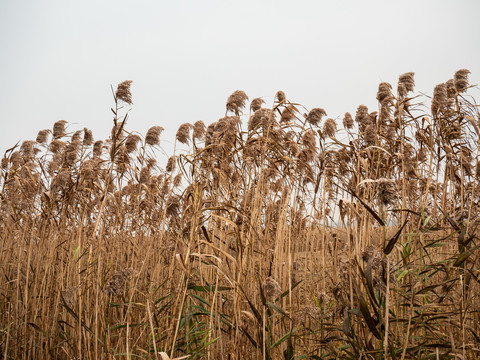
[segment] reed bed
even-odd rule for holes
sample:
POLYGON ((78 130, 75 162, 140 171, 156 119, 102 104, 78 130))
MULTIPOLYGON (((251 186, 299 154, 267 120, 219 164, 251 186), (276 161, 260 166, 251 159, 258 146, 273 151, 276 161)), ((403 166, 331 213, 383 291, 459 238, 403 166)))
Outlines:
POLYGON ((201 121, 181 125, 176 135, 176 149, 163 168, 157 161, 163 127, 154 125, 144 136, 128 129, 128 108, 132 106, 131 81, 122 82, 113 93, 113 129, 108 139, 95 141, 89 129, 75 131, 63 119, 39 133, 35 141, 25 141, 7 150, 1 162, 0 195, 0 351, 4 359, 382 359, 480 359, 479 205, 480 167, 478 160, 480 125, 478 106, 469 94, 468 70, 461 69, 450 80, 435 87, 431 100, 414 94, 414 73, 400 75, 396 90, 386 81, 378 86, 378 109, 372 112, 364 105, 338 119, 330 119, 323 108, 306 109, 279 90, 272 105, 237 90, 227 99, 225 116, 208 126, 201 121))

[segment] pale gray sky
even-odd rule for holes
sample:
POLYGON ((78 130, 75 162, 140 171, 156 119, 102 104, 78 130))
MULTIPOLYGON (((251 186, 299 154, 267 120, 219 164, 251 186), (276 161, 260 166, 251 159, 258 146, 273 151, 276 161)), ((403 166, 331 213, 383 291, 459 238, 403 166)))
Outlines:
MULTIPOLYGON (((66 119, 73 130, 92 128, 96 140, 108 137, 112 123, 110 86, 131 78, 134 105, 127 128, 144 134, 150 126, 159 125, 166 129, 161 138, 163 147, 167 150, 180 123, 202 120, 211 123, 224 115, 226 98, 236 89, 244 90, 250 98, 263 97, 269 105, 277 90, 283 90, 291 101, 299 102, 307 108, 324 107, 330 117, 337 118, 347 111, 354 113, 357 105, 364 104, 376 110, 375 96, 379 81, 389 81, 395 87, 399 74, 415 71, 416 90, 432 94, 434 86, 451 78, 456 70, 463 68, 471 69, 470 83, 480 82, 480 0, 337 1, 303 0, 186 1, 66 0, 0 0, 0 119, 1 123, 0 148, 1 153, 20 140, 35 139, 38 130, 51 127, 56 120, 66 119)), ((479 98, 479 88, 469 92, 479 98)))

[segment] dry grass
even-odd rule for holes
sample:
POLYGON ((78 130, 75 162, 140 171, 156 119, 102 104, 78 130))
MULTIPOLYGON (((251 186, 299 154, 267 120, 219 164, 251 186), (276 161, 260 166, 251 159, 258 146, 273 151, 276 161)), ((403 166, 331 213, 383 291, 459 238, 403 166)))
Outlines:
POLYGON ((414 94, 414 73, 401 74, 395 96, 389 83, 381 83, 377 94, 378 112, 359 106, 354 117, 346 112, 342 130, 334 119, 324 119, 327 111, 317 108, 307 113, 279 90, 272 108, 263 108, 263 99, 254 99, 246 115, 248 96, 240 90, 228 97, 226 116, 206 127, 202 122, 181 125, 175 139, 190 150, 172 155, 164 170, 157 165, 155 154, 163 128, 155 125, 144 137, 129 130, 124 106, 133 104, 129 81, 123 82, 114 93, 114 124, 110 138, 95 142, 90 130, 72 132, 65 121, 56 122, 52 130, 40 130, 36 141, 27 141, 6 151, 1 163, 0 254, 0 351, 6 359, 200 358, 211 359, 480 359, 479 214, 479 111, 468 94, 468 70, 459 70, 452 79, 435 87, 430 116, 414 94), (242 119, 248 123, 248 130, 243 130, 242 119))

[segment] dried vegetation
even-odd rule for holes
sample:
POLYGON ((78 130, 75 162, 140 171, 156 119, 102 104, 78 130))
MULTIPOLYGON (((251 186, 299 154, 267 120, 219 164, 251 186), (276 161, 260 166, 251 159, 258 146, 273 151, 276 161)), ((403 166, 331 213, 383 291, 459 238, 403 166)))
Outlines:
POLYGON ((180 126, 175 139, 189 150, 172 154, 163 170, 155 158, 164 128, 154 125, 144 137, 128 130, 126 106, 133 104, 129 80, 120 84, 114 93, 113 128, 109 139, 95 141, 89 129, 74 132, 63 119, 55 123, 52 130, 40 130, 37 139, 8 149, 1 162, 0 200, 0 351, 6 359, 188 358, 193 359, 473 359, 480 358, 479 207, 479 113, 473 99, 467 95, 469 70, 458 70, 453 79, 434 87, 430 116, 414 92, 414 73, 400 75, 395 95, 389 82, 378 85, 378 109, 373 112, 361 104, 354 114, 344 113, 342 129, 321 107, 307 111, 279 91, 271 108, 257 97, 249 105, 246 93, 236 90, 227 100, 225 117, 207 126, 201 121, 180 126))

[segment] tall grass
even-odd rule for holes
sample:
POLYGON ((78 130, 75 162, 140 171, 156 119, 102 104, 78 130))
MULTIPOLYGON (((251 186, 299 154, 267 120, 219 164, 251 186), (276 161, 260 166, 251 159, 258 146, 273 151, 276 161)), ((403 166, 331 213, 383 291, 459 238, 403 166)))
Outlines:
POLYGON ((52 130, 42 130, 35 141, 26 141, 7 150, 1 163, 0 244, 0 351, 5 359, 104 359, 109 358, 188 359, 480 359, 479 204, 480 169, 478 160, 480 119, 477 105, 468 94, 468 70, 458 70, 453 79, 435 87, 429 115, 426 103, 414 94, 414 73, 400 75, 396 92, 388 82, 378 85, 378 112, 360 104, 354 116, 346 112, 341 126, 320 107, 308 111, 279 91, 270 107, 259 97, 250 101, 243 91, 235 91, 227 100, 225 117, 209 125, 200 122, 181 125, 176 135, 176 150, 163 169, 156 161, 163 127, 153 126, 144 137, 128 128, 128 107, 132 105, 131 81, 122 82, 114 92, 113 129, 107 140, 94 141, 91 130, 72 131, 63 120, 55 123, 52 130))

